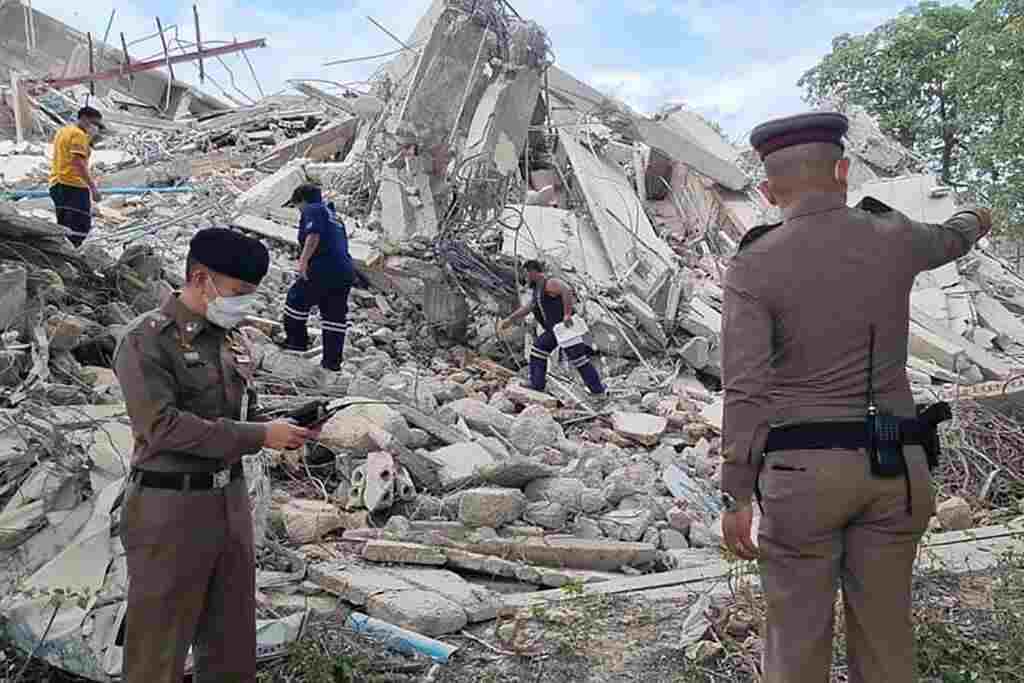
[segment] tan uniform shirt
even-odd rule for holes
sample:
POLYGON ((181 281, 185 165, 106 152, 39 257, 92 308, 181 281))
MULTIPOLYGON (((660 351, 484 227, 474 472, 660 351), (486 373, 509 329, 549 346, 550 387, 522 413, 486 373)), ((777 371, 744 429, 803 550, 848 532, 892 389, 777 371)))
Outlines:
POLYGON ((229 333, 190 311, 173 294, 162 306, 131 323, 115 354, 115 370, 121 384, 135 437, 132 465, 142 469, 177 472, 201 472, 218 470, 238 462, 242 455, 258 452, 264 441, 266 425, 239 421, 242 403, 246 398, 247 360, 244 349, 229 333))
POLYGON ((740 500, 750 499, 767 431, 773 423, 809 420, 861 417, 865 414, 870 325, 875 325, 874 388, 876 405, 904 417, 914 417, 915 408, 906 371, 909 330, 909 296, 916 275, 965 255, 983 233, 979 217, 969 210, 959 212, 943 225, 919 223, 875 200, 865 200, 856 208, 848 208, 841 194, 810 195, 784 211, 785 221, 739 250, 725 275, 723 313, 723 371, 724 395, 722 489, 740 500))

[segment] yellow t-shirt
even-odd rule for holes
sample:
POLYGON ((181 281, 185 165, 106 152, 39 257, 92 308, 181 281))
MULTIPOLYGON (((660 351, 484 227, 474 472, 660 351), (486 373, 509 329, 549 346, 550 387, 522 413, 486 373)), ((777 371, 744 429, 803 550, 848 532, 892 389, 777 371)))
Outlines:
POLYGON ((53 162, 49 181, 51 185, 60 184, 82 188, 89 188, 88 183, 72 165, 72 159, 76 156, 83 157, 87 165, 91 154, 90 141, 88 134, 77 125, 69 125, 61 128, 57 133, 53 141, 53 162))

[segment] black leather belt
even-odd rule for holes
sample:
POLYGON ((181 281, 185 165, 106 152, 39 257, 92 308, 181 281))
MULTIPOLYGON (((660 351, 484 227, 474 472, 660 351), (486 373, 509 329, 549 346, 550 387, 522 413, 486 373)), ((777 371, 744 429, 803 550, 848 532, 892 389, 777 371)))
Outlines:
POLYGON ((241 477, 243 473, 243 467, 240 462, 227 469, 204 473, 179 473, 150 471, 137 469, 133 471, 131 481, 140 483, 141 487, 175 490, 207 490, 224 488, 233 481, 241 477))
MULTIPOLYGON (((865 449, 869 447, 869 439, 865 422, 860 421, 809 423, 773 427, 768 434, 764 452, 791 450, 829 450, 833 449, 850 450, 865 449)), ((900 427, 900 440, 905 445, 924 445, 929 443, 934 434, 934 427, 914 418, 901 420, 900 427)))

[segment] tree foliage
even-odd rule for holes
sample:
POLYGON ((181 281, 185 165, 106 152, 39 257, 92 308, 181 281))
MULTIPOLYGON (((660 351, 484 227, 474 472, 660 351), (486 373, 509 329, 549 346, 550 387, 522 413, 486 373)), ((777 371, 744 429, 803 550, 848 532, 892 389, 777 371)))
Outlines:
POLYGON ((1004 227, 1024 235, 1024 0, 977 0, 973 7, 944 6, 937 2, 922 2, 865 35, 840 35, 834 39, 832 52, 799 79, 808 101, 815 105, 830 99, 860 105, 877 118, 885 132, 929 161, 945 181, 995 207, 1004 227))

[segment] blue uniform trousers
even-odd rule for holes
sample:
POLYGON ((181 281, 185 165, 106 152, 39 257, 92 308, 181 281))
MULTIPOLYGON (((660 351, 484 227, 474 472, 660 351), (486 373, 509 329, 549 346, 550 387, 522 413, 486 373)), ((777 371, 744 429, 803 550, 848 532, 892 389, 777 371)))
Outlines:
MULTIPOLYGON (((531 388, 538 391, 544 391, 546 384, 547 365, 550 355, 557 347, 557 341, 553 331, 547 330, 537 338, 531 350, 529 372, 531 388)), ((598 372, 590 360, 589 348, 585 344, 581 343, 564 349, 571 365, 577 369, 590 392, 594 394, 603 394, 606 389, 602 382, 598 372)))
POLYGON ((314 305, 319 308, 322 321, 323 339, 323 367, 332 370, 338 370, 341 364, 347 326, 348 299, 351 285, 349 281, 327 284, 314 276, 297 280, 289 290, 284 308, 283 321, 286 334, 286 347, 295 350, 307 350, 309 343, 307 324, 310 310, 314 305))

